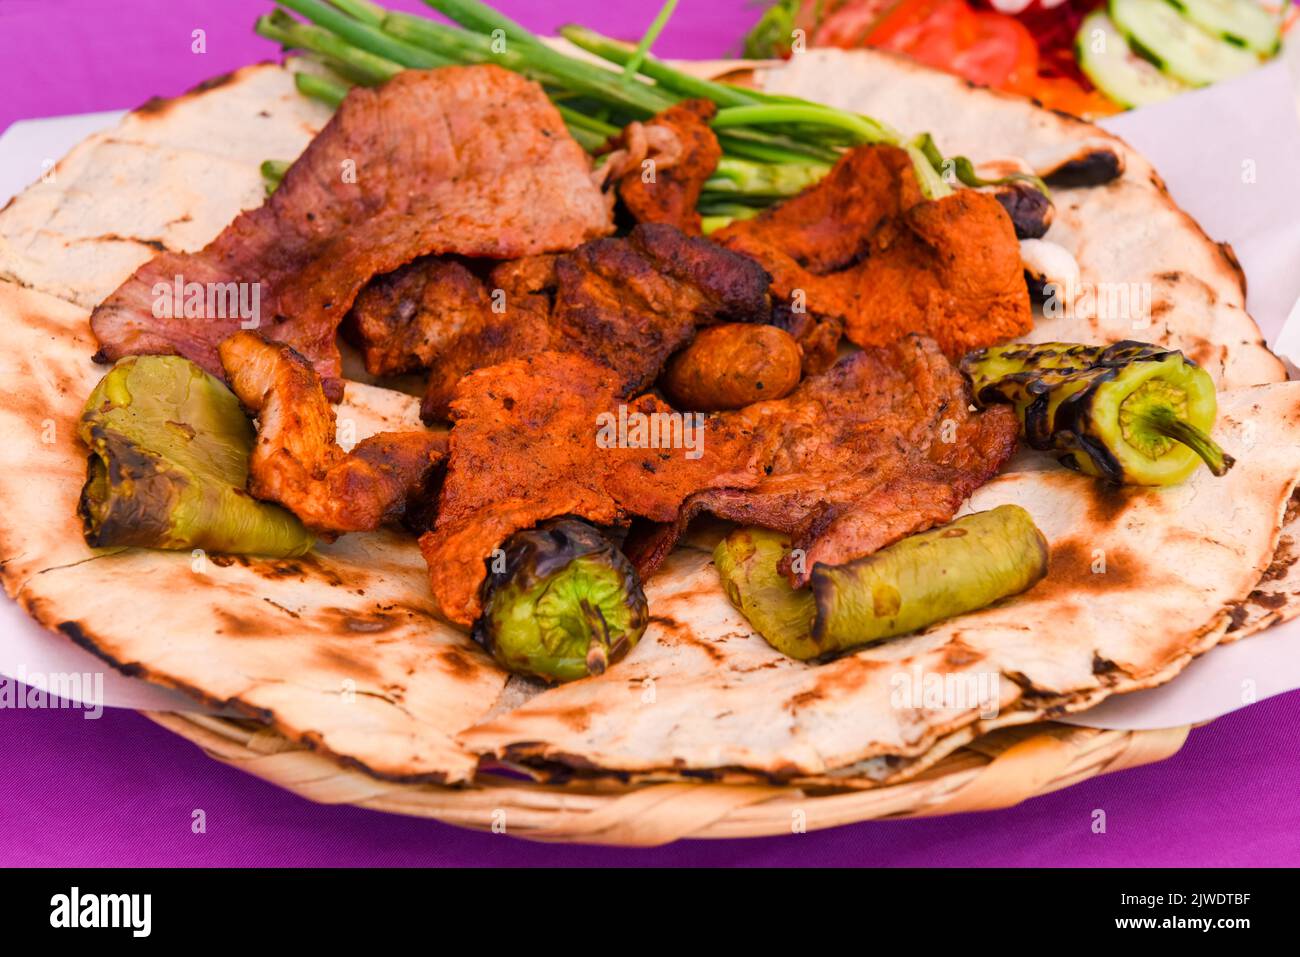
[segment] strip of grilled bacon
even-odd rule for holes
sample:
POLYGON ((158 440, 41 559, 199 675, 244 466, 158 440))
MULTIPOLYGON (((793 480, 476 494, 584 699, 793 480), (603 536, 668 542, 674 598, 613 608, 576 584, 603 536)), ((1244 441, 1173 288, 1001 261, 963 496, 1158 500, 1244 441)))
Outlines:
POLYGON ((184 302, 172 301, 176 278, 203 291, 239 284, 258 290, 258 327, 271 338, 288 343, 313 364, 332 399, 342 395, 335 331, 365 282, 426 254, 459 254, 504 259, 569 249, 613 230, 610 202, 591 179, 589 158, 567 132, 559 114, 538 85, 500 67, 483 65, 403 72, 379 88, 355 88, 261 207, 240 214, 210 245, 194 253, 164 252, 143 266, 93 312, 91 321, 104 361, 141 353, 182 354, 219 376, 218 344, 251 319, 237 314, 186 316, 184 302))
POLYGON ((367 437, 346 454, 335 440, 336 416, 311 365, 287 344, 269 342, 254 332, 241 331, 220 344, 219 354, 232 389, 248 410, 258 417, 258 437, 250 461, 249 491, 254 497, 283 504, 316 533, 329 539, 341 533, 372 530, 402 515, 408 499, 425 493, 435 468, 446 457, 447 435, 422 430, 382 433, 367 437))

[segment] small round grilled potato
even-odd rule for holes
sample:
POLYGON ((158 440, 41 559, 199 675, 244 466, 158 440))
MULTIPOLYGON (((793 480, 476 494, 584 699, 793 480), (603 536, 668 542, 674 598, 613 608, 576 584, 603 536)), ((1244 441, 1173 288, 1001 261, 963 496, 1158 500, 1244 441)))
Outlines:
POLYGON ((775 326, 755 323, 732 323, 707 327, 699 332, 693 342, 671 358, 660 381, 664 393, 677 408, 687 411, 709 412, 736 409, 761 400, 781 398, 793 390, 800 380, 802 356, 800 345, 790 334, 775 326))

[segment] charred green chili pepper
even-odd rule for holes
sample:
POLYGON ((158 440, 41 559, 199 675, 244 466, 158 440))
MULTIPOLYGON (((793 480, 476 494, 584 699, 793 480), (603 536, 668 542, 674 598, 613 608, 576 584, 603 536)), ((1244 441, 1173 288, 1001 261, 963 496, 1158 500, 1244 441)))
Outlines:
POLYGON ((287 557, 304 554, 313 545, 313 537, 288 510, 258 501, 247 494, 248 460, 256 437, 237 399, 224 384, 190 361, 176 356, 133 356, 120 359, 90 394, 79 423, 78 435, 90 449, 87 478, 78 506, 87 542, 93 547, 130 546, 176 549, 201 548, 217 552, 287 557))
POLYGON ((827 650, 840 650, 919 630, 939 621, 981 609, 1001 599, 1025 591, 1047 574, 1048 544, 1028 513, 1017 505, 1003 505, 991 510, 971 514, 947 525, 913 535, 868 556, 839 566, 815 565, 811 575, 811 589, 818 609, 812 632, 813 640, 827 650))
POLYGON ((776 567, 789 546, 788 536, 761 529, 739 529, 715 548, 714 560, 730 600, 773 647, 792 658, 806 660, 859 647, 922 629, 941 620, 979 610, 1003 598, 1025 591, 1047 574, 1048 544, 1026 511, 1018 506, 1004 505, 904 539, 869 556, 838 566, 814 565, 810 589, 794 589, 776 567))
POLYGON ((1234 462, 1209 436, 1218 412, 1214 384, 1207 372, 1179 352, 1129 340, 1104 347, 1064 343, 1016 344, 981 349, 966 356, 960 365, 970 380, 977 404, 1011 403, 1019 415, 1027 444, 1034 449, 1056 452, 1062 464, 1113 483, 1155 486, 1176 484, 1188 478, 1202 460, 1215 476, 1223 476, 1234 462))
POLYGON ((600 673, 623 656, 638 642, 648 623, 648 606, 636 571, 619 550, 594 527, 576 519, 556 519, 513 535, 507 542, 498 569, 489 558, 489 573, 482 590, 484 612, 474 626, 473 636, 506 669, 550 681, 567 681, 600 673))
POLYGON ((782 533, 758 528, 741 528, 735 530, 717 545, 713 556, 724 590, 732 603, 767 642, 790 657, 804 660, 822 655, 822 648, 810 637, 816 609, 812 593, 806 589, 794 589, 785 575, 779 571, 778 565, 790 549, 790 537, 782 533))

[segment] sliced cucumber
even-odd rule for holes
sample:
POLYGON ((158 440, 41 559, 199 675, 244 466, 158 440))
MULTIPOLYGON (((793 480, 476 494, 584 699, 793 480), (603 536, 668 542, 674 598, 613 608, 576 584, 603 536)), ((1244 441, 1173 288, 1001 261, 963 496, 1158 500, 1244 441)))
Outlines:
POLYGON ((1243 74, 1259 65, 1259 59, 1254 53, 1213 36, 1183 17, 1178 10, 1165 0, 1109 0, 1109 13, 1115 24, 1125 35, 1134 49, 1151 59, 1165 72, 1195 86, 1202 86, 1243 74))
POLYGON ((1138 107, 1161 101, 1191 89, 1187 84, 1161 73, 1152 63, 1136 54, 1105 12, 1098 10, 1084 19, 1076 36, 1076 58, 1082 70, 1104 95, 1126 107, 1138 107))
POLYGON ((1192 22, 1206 31, 1225 40, 1266 56, 1274 54, 1279 49, 1281 34, 1281 12, 1270 13, 1256 0, 1168 0, 1192 22))

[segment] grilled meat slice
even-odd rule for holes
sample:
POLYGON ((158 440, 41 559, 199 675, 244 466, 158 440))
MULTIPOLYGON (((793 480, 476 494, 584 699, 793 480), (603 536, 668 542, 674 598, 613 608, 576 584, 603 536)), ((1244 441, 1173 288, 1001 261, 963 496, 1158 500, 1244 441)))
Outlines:
MULTIPOLYGON (((809 280, 836 273, 853 266, 867 254, 871 237, 881 222, 924 200, 906 151, 888 146, 863 146, 846 152, 823 179, 796 196, 770 208, 752 219, 738 221, 712 235, 717 242, 755 257, 773 274, 773 293, 789 301, 795 289, 805 289, 812 298, 809 280)), ((842 311, 823 309, 836 315, 842 311)))
POLYGON ((545 352, 474 372, 461 381, 452 409, 454 423, 436 527, 420 539, 436 601, 447 619, 469 625, 480 612, 478 590, 485 576, 485 560, 515 531, 552 517, 572 515, 602 524, 634 523, 624 549, 645 576, 653 573, 693 517, 704 512, 789 533, 804 557, 786 571, 801 585, 816 562, 838 564, 872 552, 908 534, 948 521, 973 490, 993 476, 1016 448, 1017 418, 1002 407, 972 413, 966 382, 932 341, 913 335, 888 346, 847 356, 825 374, 807 380, 788 397, 701 419, 697 457, 678 449, 638 446, 631 426, 617 443, 604 428, 608 423, 673 415, 657 398, 644 396, 620 407, 618 379, 603 367, 577 354, 545 352))
POLYGON ((709 124, 718 109, 712 101, 696 99, 681 102, 642 124, 633 124, 612 144, 627 152, 618 159, 626 170, 618 180, 618 194, 624 206, 638 223, 667 223, 690 235, 701 235, 701 218, 696 208, 705 183, 716 168, 723 152, 709 124))
POLYGON ((538 255, 502 262, 496 265, 491 274, 491 282, 494 288, 502 290, 508 298, 535 296, 552 296, 556 285, 555 271, 556 255, 538 255))
POLYGON ((873 238, 871 252, 859 266, 836 277, 834 285, 837 298, 846 305, 846 337, 863 347, 887 344, 905 332, 918 331, 935 338, 947 356, 955 360, 970 351, 1021 336, 1032 330, 1032 317, 1019 246, 1010 218, 994 196, 972 190, 959 190, 946 198, 913 206, 900 217, 882 225, 873 238))
POLYGON ((405 71, 380 87, 354 89, 262 207, 243 213, 209 245, 196 253, 165 252, 143 266, 93 312, 91 323, 106 361, 137 353, 179 353, 220 375, 217 345, 252 317, 269 337, 288 343, 313 364, 333 399, 342 395, 335 329, 366 282, 425 254, 453 254, 504 259, 569 249, 613 230, 611 204, 591 178, 589 158, 567 132, 559 115, 538 85, 495 65, 405 71), (189 313, 170 291, 178 279, 198 290, 257 290, 257 317, 201 308, 189 313))
POLYGON ((555 279, 555 257, 546 255, 505 262, 495 266, 489 280, 490 290, 481 286, 484 304, 464 326, 439 329, 440 348, 428 366, 428 379, 421 409, 422 420, 430 423, 447 420, 450 404, 458 381, 470 371, 547 349, 553 338, 551 316, 555 279))
POLYGON ((374 376, 397 375, 427 368, 442 351, 447 341, 480 324, 482 315, 492 307, 488 291, 478 277, 459 261, 437 257, 424 257, 370 282, 360 293, 344 324, 345 333, 361 350, 367 371, 374 376))
POLYGON ((966 381, 931 340, 911 334, 891 344, 848 355, 825 374, 805 380, 788 398, 756 404, 721 416, 727 429, 763 437, 766 475, 750 489, 716 487, 696 493, 685 504, 675 523, 634 526, 624 549, 643 576, 651 574, 665 558, 692 518, 704 511, 737 522, 787 532, 802 558, 786 567, 793 584, 803 585, 815 563, 838 564, 869 554, 906 535, 948 521, 971 492, 995 475, 1017 446, 1017 419, 996 409, 972 413, 966 381))
POLYGON ((626 238, 594 240, 562 255, 534 257, 498 264, 485 285, 466 270, 436 259, 420 260, 364 293, 351 321, 354 329, 370 331, 363 347, 380 362, 396 355, 391 368, 407 368, 407 363, 428 354, 429 381, 421 412, 427 423, 445 419, 456 384, 467 372, 547 349, 584 354, 616 372, 620 396, 631 396, 653 384, 668 356, 689 342, 698 326, 724 321, 766 321, 770 315, 767 273, 754 260, 660 223, 635 226, 626 238))
POLYGON ((340 533, 371 530, 402 515, 408 498, 424 492, 435 468, 446 455, 447 435, 420 430, 374 434, 345 453, 335 441, 335 414, 311 365, 288 345, 269 342, 251 331, 241 331, 221 343, 218 351, 232 389, 247 409, 258 417, 258 437, 250 461, 249 492, 256 498, 281 503, 320 536, 331 539, 340 533))
POLYGON ((906 152, 890 146, 863 146, 847 152, 819 184, 750 220, 736 222, 713 236, 720 243, 757 258, 773 275, 772 292, 778 299, 817 315, 843 318, 849 339, 862 346, 882 345, 913 331, 933 337, 951 359, 971 349, 1003 341, 1029 331, 1032 321, 1013 224, 995 197, 965 189, 933 202, 923 200, 906 152))
POLYGON ((454 422, 435 528, 420 538, 436 602, 447 620, 468 625, 481 613, 479 591, 490 555, 515 531, 532 527, 544 519, 568 515, 607 525, 626 523, 633 515, 659 522, 673 521, 683 501, 700 489, 714 487, 743 488, 756 484, 762 472, 761 445, 740 423, 713 418, 687 419, 650 395, 626 402, 619 397, 620 380, 613 372, 579 353, 543 352, 475 371, 460 381, 451 409, 454 422))
POLYGON ((697 327, 719 321, 762 322, 770 315, 767 273, 750 258, 737 255, 701 238, 688 237, 672 226, 649 224, 636 226, 625 240, 601 239, 586 244, 556 261, 557 292, 553 317, 553 348, 584 353, 617 373, 620 395, 629 396, 649 387, 670 355, 691 340, 697 327))

